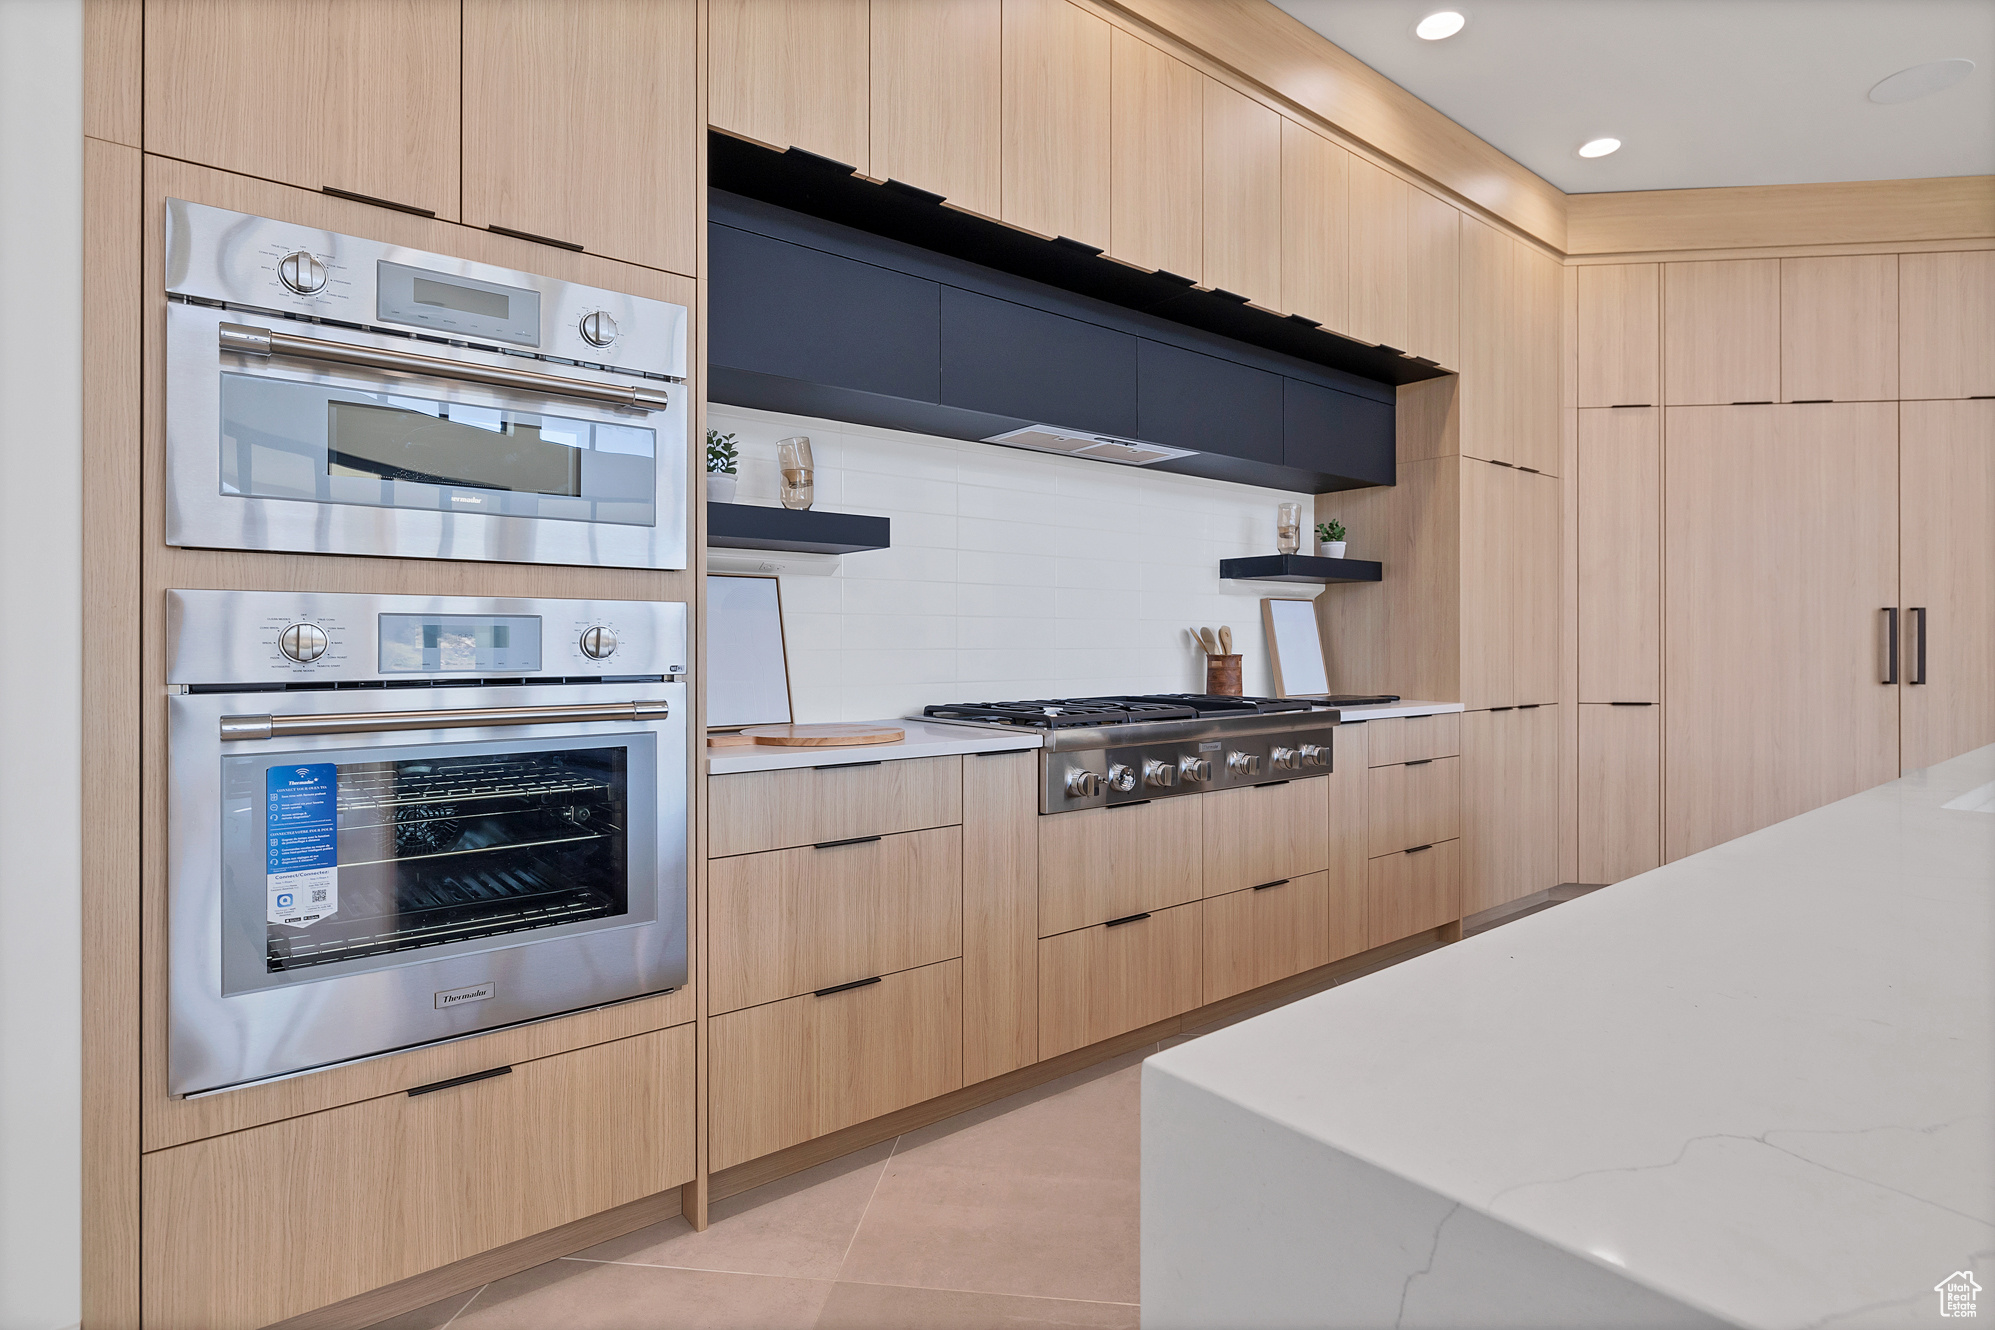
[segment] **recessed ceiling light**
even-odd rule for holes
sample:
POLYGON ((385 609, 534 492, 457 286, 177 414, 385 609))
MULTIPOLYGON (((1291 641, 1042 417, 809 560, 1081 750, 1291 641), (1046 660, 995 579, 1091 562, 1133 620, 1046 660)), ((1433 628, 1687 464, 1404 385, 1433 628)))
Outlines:
POLYGON ((1922 63, 1894 73, 1873 86, 1868 95, 1872 102, 1882 104, 1897 104, 1921 98, 1944 90, 1965 79, 1975 68, 1975 62, 1964 57, 1922 63))
POLYGON ((1595 158, 1608 155, 1618 150, 1622 145, 1621 140, 1611 137, 1590 140, 1577 149, 1578 155, 1584 158, 1595 158))
POLYGON ((1462 30, 1466 23, 1465 15, 1455 11, 1439 11, 1424 18, 1416 25, 1415 34, 1424 40, 1437 41, 1450 37, 1462 30))

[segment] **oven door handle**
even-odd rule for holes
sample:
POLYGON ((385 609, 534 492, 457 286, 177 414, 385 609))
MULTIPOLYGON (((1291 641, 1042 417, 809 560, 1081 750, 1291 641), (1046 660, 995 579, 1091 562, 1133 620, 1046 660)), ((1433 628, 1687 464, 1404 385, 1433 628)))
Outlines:
POLYGON ((219 345, 223 351, 265 358, 274 355, 505 387, 576 398, 643 411, 663 410, 670 402, 664 389, 637 385, 621 386, 540 373, 487 366, 419 354, 388 351, 280 332, 256 326, 225 322, 219 325, 219 345))
POLYGON ((417 731, 442 728, 483 727, 595 722, 632 723, 663 719, 669 715, 668 703, 661 701, 638 701, 618 703, 404 712, 347 713, 285 716, 261 715, 224 715, 219 722, 221 740, 266 740, 285 736, 417 731))

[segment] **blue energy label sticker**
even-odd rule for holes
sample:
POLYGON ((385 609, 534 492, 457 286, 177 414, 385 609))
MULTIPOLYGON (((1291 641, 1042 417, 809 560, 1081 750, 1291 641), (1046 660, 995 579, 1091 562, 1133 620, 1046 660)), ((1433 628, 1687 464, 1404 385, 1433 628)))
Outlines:
POLYGON ((304 928, 336 913, 338 906, 336 818, 337 767, 333 763, 272 767, 266 771, 266 870, 268 923, 304 928))

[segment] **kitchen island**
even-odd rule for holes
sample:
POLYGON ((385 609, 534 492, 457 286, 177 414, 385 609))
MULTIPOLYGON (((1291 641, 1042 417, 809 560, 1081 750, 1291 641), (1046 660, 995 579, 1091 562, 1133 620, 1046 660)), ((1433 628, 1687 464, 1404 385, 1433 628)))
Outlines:
POLYGON ((1954 1272, 1995 1283, 1995 745, 1990 746, 1170 1050, 1146 1062, 1143 1088, 1142 1295, 1144 1326, 1743 1326, 1784 1328, 1931 1324, 1954 1272))

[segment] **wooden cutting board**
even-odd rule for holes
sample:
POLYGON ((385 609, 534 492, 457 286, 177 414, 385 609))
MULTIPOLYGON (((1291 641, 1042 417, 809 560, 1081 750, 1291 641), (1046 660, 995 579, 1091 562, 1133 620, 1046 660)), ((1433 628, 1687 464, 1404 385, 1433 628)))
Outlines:
POLYGON ((850 723, 822 723, 818 724, 797 724, 751 727, 739 732, 759 745, 782 746, 850 746, 893 743, 904 740, 905 730, 899 727, 876 724, 850 723))

